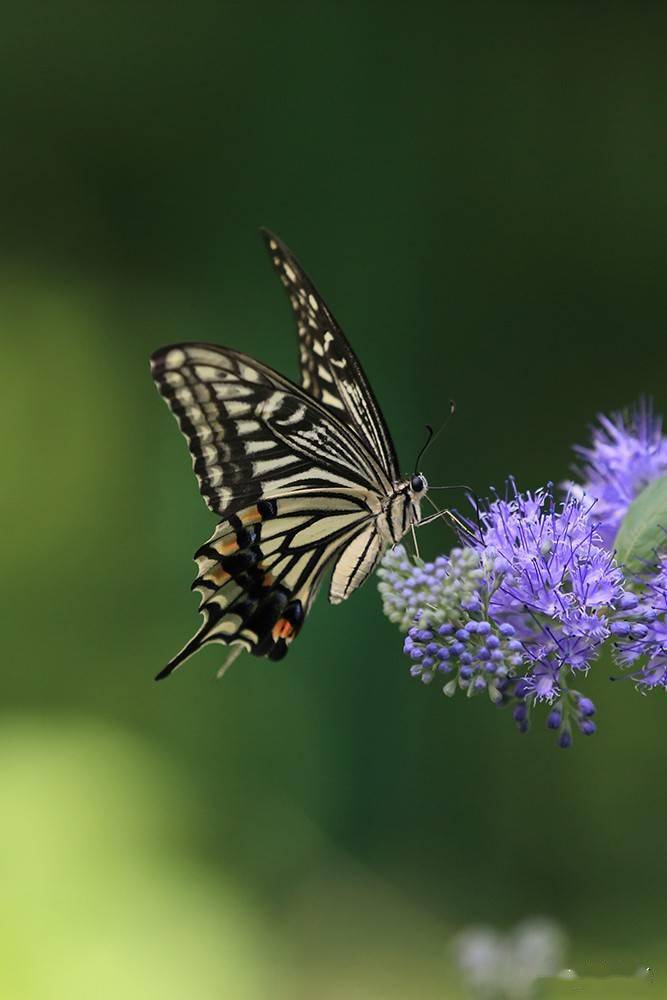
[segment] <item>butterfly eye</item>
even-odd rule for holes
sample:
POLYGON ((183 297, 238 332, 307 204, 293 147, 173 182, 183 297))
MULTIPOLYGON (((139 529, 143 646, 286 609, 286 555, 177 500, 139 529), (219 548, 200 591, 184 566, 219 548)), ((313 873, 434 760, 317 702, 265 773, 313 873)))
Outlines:
POLYGON ((423 476, 419 475, 414 475, 411 479, 410 485, 413 492, 416 493, 420 493, 424 491, 426 484, 423 476))

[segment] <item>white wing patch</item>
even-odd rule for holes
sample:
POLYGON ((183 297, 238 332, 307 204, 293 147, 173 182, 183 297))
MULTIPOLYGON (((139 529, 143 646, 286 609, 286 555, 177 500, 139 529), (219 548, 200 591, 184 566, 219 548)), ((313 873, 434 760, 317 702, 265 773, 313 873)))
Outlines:
POLYGON ((344 600, 365 581, 375 567, 384 550, 380 536, 375 523, 371 523, 354 537, 345 548, 335 564, 330 586, 329 597, 332 604, 337 604, 344 600))

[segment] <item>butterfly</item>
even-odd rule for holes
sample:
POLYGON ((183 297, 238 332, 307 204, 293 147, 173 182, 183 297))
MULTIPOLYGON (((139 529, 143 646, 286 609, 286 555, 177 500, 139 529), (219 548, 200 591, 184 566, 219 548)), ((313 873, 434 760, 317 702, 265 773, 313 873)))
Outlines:
POLYGON ((286 245, 270 231, 261 230, 272 263, 288 293, 298 330, 301 386, 239 351, 206 343, 183 343, 161 348, 150 357, 153 378, 187 440, 200 490, 209 508, 222 518, 211 538, 194 554, 199 572, 191 588, 200 594, 203 623, 197 633, 155 678, 164 678, 204 645, 218 642, 274 660, 282 659, 302 627, 327 570, 332 569, 328 598, 334 605, 346 599, 369 577, 388 547, 395 545, 421 519, 420 504, 429 486, 421 472, 401 478, 394 446, 377 401, 359 362, 327 305, 286 245))

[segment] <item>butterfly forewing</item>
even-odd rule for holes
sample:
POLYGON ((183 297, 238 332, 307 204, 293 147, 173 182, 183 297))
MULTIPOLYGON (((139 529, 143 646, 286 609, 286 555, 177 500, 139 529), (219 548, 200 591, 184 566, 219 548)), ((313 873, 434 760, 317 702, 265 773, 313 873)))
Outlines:
POLYGON ((288 294, 296 319, 299 342, 301 375, 303 388, 313 397, 329 408, 360 437, 379 462, 386 475, 392 483, 398 478, 398 464, 392 440, 375 397, 356 356, 324 300, 292 253, 279 238, 266 230, 262 230, 273 263, 288 294))
POLYGON ((151 361, 155 383, 176 417, 187 440, 200 489, 209 507, 218 514, 229 514, 262 497, 290 494, 296 490, 338 487, 364 490, 374 485, 383 492, 390 486, 375 462, 349 429, 299 388, 256 361, 229 349, 203 344, 184 344, 157 350, 151 361))

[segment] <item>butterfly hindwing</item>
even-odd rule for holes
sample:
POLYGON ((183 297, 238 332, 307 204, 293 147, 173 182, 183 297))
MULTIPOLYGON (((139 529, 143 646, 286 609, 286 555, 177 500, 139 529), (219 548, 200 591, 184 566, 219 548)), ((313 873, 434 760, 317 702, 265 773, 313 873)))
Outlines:
POLYGON ((222 520, 211 538, 196 554, 199 573, 192 586, 201 596, 200 610, 205 621, 197 634, 157 677, 165 677, 202 646, 209 643, 239 644, 254 654, 276 660, 284 656, 304 621, 328 563, 334 555, 352 544, 360 532, 367 533, 376 513, 363 497, 352 491, 309 492, 275 500, 261 500, 222 520))
POLYGON ((292 253, 278 237, 266 230, 262 231, 271 259, 288 294, 295 316, 298 330, 302 386, 309 394, 329 408, 361 438, 369 450, 377 459, 387 477, 393 483, 398 477, 398 463, 393 443, 379 406, 361 366, 346 338, 324 300, 292 253))
POLYGON ((362 527, 346 545, 338 557, 333 569, 329 593, 330 603, 337 604, 344 600, 365 581, 375 568, 385 549, 376 524, 373 520, 362 527))

